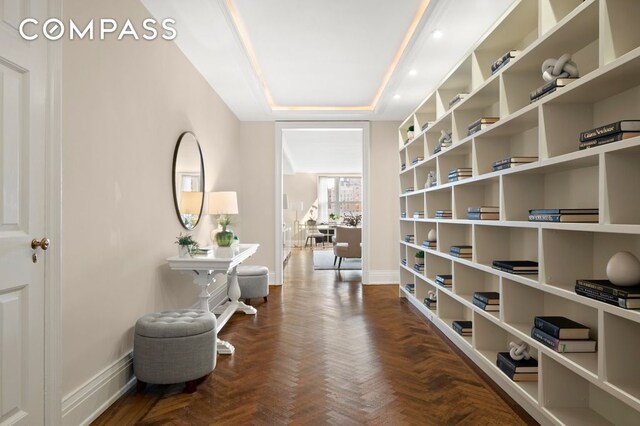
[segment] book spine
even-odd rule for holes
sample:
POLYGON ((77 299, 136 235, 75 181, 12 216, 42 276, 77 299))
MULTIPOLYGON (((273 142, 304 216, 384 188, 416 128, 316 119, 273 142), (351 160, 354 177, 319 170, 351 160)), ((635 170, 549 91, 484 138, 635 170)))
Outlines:
POLYGON ((500 370, 506 374, 509 378, 513 380, 513 378, 516 372, 515 368, 514 368, 509 364, 505 362, 500 358, 496 359, 496 364, 500 370))
POLYGON ((479 307, 484 310, 486 309, 487 303, 484 302, 476 297, 473 298, 473 303, 474 305, 479 307))
POLYGON ((493 75, 495 73, 510 62, 511 57, 507 56, 500 59, 493 64, 492 63, 491 69, 493 75))
POLYGON ((582 132, 580 135, 580 141, 582 142, 620 132, 621 130, 621 122, 617 122, 610 124, 606 125, 582 132))
POLYGON ((586 280, 576 280, 576 286, 591 288, 603 293, 610 294, 616 297, 621 298, 628 298, 630 294, 626 291, 608 287, 586 280))
POLYGON ((499 165, 494 165, 493 167, 493 171, 497 171, 511 168, 512 167, 512 163, 508 162, 510 163, 506 163, 499 165))
POLYGON ((599 146, 614 142, 619 141, 624 139, 624 133, 618 133, 610 136, 600 137, 581 142, 580 141, 579 148, 580 150, 596 146, 599 146))
POLYGON ((474 294, 474 298, 479 300, 486 304, 490 304, 491 299, 488 297, 484 295, 478 294, 474 294))
POLYGON ((527 217, 529 221, 550 222, 560 222, 561 215, 557 214, 531 214, 527 217))
POLYGON ((554 87, 542 93, 536 97, 530 100, 530 103, 532 103, 549 95, 553 93, 557 90, 557 87, 554 87))
POLYGON ((577 287, 575 289, 576 294, 596 300, 605 303, 621 307, 626 308, 626 303, 625 299, 621 299, 614 296, 599 292, 595 290, 587 288, 577 287))
POLYGON ((554 338, 551 336, 549 336, 539 329, 534 326, 531 333, 531 337, 540 342, 553 349, 557 351, 559 346, 559 339, 554 338))
POLYGON ((549 82, 535 90, 530 93, 530 99, 533 100, 550 90, 557 87, 557 80, 552 80, 554 81, 549 82))
POLYGON ((535 327, 554 337, 559 338, 561 329, 555 325, 548 322, 536 316, 534 323, 535 327))

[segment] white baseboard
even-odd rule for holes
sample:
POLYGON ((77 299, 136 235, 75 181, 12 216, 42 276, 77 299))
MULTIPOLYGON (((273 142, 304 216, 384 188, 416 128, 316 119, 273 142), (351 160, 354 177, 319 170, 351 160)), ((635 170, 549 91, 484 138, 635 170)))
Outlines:
POLYGON ((368 282, 362 284, 370 285, 387 284, 399 284, 399 272, 396 268, 396 270, 370 270, 368 273, 368 282))
MULTIPOLYGON (((88 425, 100 415, 119 398, 135 385, 136 381, 133 372, 133 352, 129 352, 74 391, 63 397, 62 404, 62 426, 88 425)), ((211 293, 209 300, 209 305, 212 310, 227 300, 227 285, 223 284, 214 289, 211 293)), ((190 308, 198 308, 200 303, 196 303, 190 308)))

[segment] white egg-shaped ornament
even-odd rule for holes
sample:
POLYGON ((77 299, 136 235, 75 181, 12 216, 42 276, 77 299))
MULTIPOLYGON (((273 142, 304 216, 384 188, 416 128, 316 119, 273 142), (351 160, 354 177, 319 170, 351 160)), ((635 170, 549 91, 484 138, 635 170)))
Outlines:
POLYGON ((631 253, 624 251, 613 255, 607 264, 606 273, 609 280, 612 283, 619 286, 632 286, 640 284, 640 261, 631 253))
POLYGON ((431 229, 428 233, 427 238, 430 241, 435 241, 436 239, 436 233, 435 229, 431 229))

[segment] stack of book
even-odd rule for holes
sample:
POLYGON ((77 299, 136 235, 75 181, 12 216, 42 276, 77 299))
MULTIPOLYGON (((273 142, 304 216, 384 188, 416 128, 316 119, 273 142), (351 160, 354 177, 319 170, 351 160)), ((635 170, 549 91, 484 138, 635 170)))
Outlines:
POLYGON ((483 130, 499 120, 499 117, 482 117, 473 122, 468 125, 468 136, 480 131, 483 130))
POLYGON ((424 216, 424 211, 414 211, 413 216, 414 219, 424 219, 425 215, 424 216))
POLYGON ((467 97, 468 95, 468 93, 464 92, 460 92, 462 93, 459 93, 455 96, 449 101, 449 108, 451 108, 456 104, 467 97))
POLYGON ((424 160, 424 157, 423 156, 419 156, 417 157, 412 160, 412 164, 414 165, 424 160))
POLYGON ((456 168, 458 169, 453 169, 449 171, 448 176, 448 182, 453 182, 461 180, 468 178, 472 176, 472 169, 470 168, 456 168))
POLYGON ((471 259, 472 255, 472 246, 468 245, 455 245, 450 247, 450 254, 455 257, 467 259, 471 259))
POLYGON ((401 264, 405 266, 407 266, 407 260, 408 259, 404 258, 402 259, 401 260, 401 264))
POLYGON ((442 150, 442 148, 450 147, 452 144, 452 132, 450 131, 442 130, 438 142, 434 150, 434 154, 436 154, 442 150))
POLYGON ((492 262, 492 267, 495 269, 514 274, 519 275, 534 275, 538 274, 538 262, 526 260, 497 260, 492 262))
POLYGON ((429 121, 425 123, 421 126, 421 130, 424 131, 429 127, 433 125, 434 122, 433 121, 429 121))
POLYGON ((467 216, 469 220, 499 220, 499 207, 493 206, 481 206, 479 207, 469 207, 467 210, 467 216))
POLYGON ((493 171, 497 171, 511 168, 517 166, 534 162, 538 160, 538 157, 531 157, 524 156, 520 157, 511 157, 494 162, 492 166, 493 171))
POLYGON ((407 218, 407 213, 405 212, 401 212, 401 218, 407 218))
POLYGON ((407 283, 409 284, 405 284, 405 290, 409 291, 408 292, 413 294, 415 290, 415 284, 411 283, 407 283))
POLYGON ((500 305, 500 294, 497 292, 474 292, 473 304, 478 307, 485 311, 494 312, 499 311, 500 305))
POLYGON ((497 357, 496 364, 500 370, 506 374, 510 379, 516 382, 536 382, 538 379, 538 362, 535 358, 516 360, 512 359, 509 352, 498 352, 497 357))
POLYGON ((408 234, 404 236, 404 241, 408 243, 414 243, 415 241, 415 236, 411 234, 408 234))
POLYGON ((472 321, 456 320, 452 322, 452 327, 454 331, 463 336, 472 336, 472 321))
POLYGON ((561 88, 569 84, 578 79, 578 77, 567 77, 563 78, 558 78, 550 82, 546 83, 530 93, 530 102, 532 103, 550 94, 555 92, 559 88, 561 88))
POLYGON ((422 244, 422 247, 435 250, 437 247, 437 241, 435 240, 430 240, 426 239, 428 240, 424 240, 422 244))
POLYGON ((608 280, 592 279, 582 279, 576 281, 575 288, 576 294, 626 309, 640 309, 640 285, 625 287, 617 286, 613 284, 608 280))
POLYGON ((614 142, 636 137, 640 136, 640 120, 622 120, 582 132, 580 135, 579 149, 581 150, 592 147, 599 146, 614 142))
POLYGON ((537 209, 529 210, 529 221, 544 222, 564 222, 587 223, 598 223, 599 219, 599 208, 586 208, 584 209, 537 209))
POLYGON ((520 55, 520 50, 510 50, 497 60, 491 65, 491 70, 492 74, 496 73, 496 72, 509 63, 511 59, 515 58, 519 53, 520 55))
POLYGON ((435 214, 435 218, 438 219, 451 219, 452 217, 452 210, 436 210, 435 214))
POLYGON ((401 171, 404 171, 406 168, 406 163, 402 163, 401 166, 401 171))
POLYGON ((416 256, 415 261, 413 268, 414 270, 419 272, 423 272, 425 268, 424 259, 424 257, 420 258, 417 258, 416 256))
POLYGON ((531 337, 557 352, 563 353, 580 352, 596 352, 596 341, 589 339, 590 328, 562 316, 537 316, 534 320, 534 326, 531 332, 531 337))
POLYGON ((424 305, 428 307, 429 309, 434 310, 437 308, 437 299, 433 299, 429 297, 426 297, 423 301, 424 305))
POLYGON ((413 186, 409 186, 404 189, 404 193, 409 193, 414 191, 414 187, 413 186))
POLYGON ((437 274, 435 280, 436 284, 446 288, 451 288, 452 284, 452 275, 448 274, 437 274))
POLYGON ((213 255, 214 253, 214 249, 215 249, 213 245, 208 245, 210 246, 199 247, 195 250, 194 255, 201 256, 206 256, 213 255))

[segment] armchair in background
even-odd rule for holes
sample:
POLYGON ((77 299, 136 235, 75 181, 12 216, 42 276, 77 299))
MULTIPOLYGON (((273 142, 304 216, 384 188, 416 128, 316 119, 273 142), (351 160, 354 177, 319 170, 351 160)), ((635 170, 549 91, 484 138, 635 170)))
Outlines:
POLYGON ((334 267, 339 257, 338 269, 340 269, 343 258, 361 258, 362 248, 361 240, 362 240, 361 228, 351 227, 336 227, 335 234, 335 243, 333 248, 334 252, 334 267))

